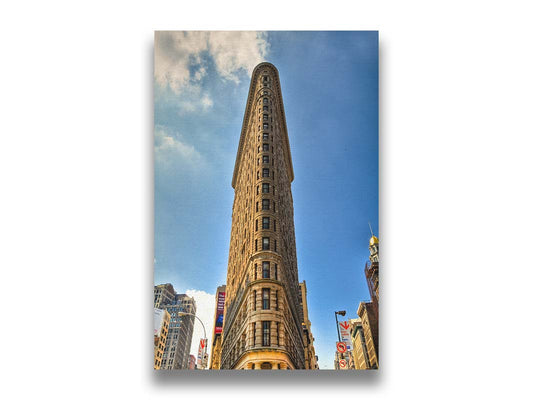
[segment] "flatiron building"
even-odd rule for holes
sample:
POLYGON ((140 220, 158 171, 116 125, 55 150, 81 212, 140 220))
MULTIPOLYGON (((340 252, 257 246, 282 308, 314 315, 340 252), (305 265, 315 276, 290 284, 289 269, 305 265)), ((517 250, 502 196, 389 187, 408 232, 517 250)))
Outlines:
POLYGON ((261 63, 253 70, 232 180, 234 195, 226 287, 226 293, 220 359, 220 369, 306 369, 305 337, 298 275, 291 185, 294 175, 278 71, 271 63, 261 63))

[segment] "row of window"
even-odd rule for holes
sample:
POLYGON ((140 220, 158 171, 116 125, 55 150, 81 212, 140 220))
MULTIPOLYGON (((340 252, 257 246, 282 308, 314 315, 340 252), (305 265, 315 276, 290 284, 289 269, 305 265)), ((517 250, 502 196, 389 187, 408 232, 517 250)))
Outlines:
MULTIPOLYGON (((263 163, 267 164, 270 163, 270 159, 268 155, 263 155, 263 163)), ((258 158, 257 161, 257 165, 261 164, 260 163, 260 158, 258 158)), ((274 165, 273 158, 272 160, 272 166, 274 165)))
MULTIPOLYGON (((270 199, 262 199, 261 203, 262 207, 262 210, 270 210, 270 199)), ((276 204, 273 200, 272 204, 273 206, 273 212, 276 212, 276 204)), ((259 202, 256 202, 256 212, 260 211, 259 210, 259 202)))
MULTIPOLYGON (((261 250, 271 250, 270 242, 270 238, 268 237, 263 237, 262 240, 262 246, 261 250)), ((274 240, 273 252, 274 251, 278 252, 277 251, 277 240, 274 240)), ((258 241, 259 240, 255 239, 255 251, 258 251, 258 241)))
MULTIPOLYGON (((262 183, 262 193, 270 193, 270 184, 268 183, 262 183)), ((259 186, 257 186, 256 189, 256 195, 259 195, 259 186)), ((273 184, 273 195, 275 195, 275 187, 273 184)))
MULTIPOLYGON (((264 152, 268 152, 269 150, 269 145, 268 143, 264 143, 263 146, 263 150, 264 152)), ((262 146, 258 146, 258 153, 260 153, 261 147, 262 146)))
MULTIPOLYGON (((270 335, 271 337, 271 321, 263 321, 261 322, 262 328, 262 346, 270 346, 271 344, 270 335)), ((255 334, 256 326, 256 322, 252 323, 252 331, 254 332, 253 337, 253 344, 255 347, 256 343, 255 334)), ((279 345, 279 321, 278 323, 277 336, 277 341, 279 345)))
MULTIPOLYGON (((270 229, 270 217, 263 217, 262 220, 262 229, 270 229)), ((258 231, 258 219, 256 219, 255 222, 255 231, 258 231)), ((273 229, 275 233, 276 231, 276 220, 274 220, 273 223, 273 229)))
MULTIPOLYGON (((262 291, 262 298, 261 296, 262 304, 262 310, 270 310, 270 289, 268 288, 263 288, 262 291)), ((256 311, 257 292, 258 291, 254 290, 254 296, 253 300, 254 302, 253 306, 253 310, 256 311)), ((275 295, 276 303, 274 308, 277 312, 278 310, 278 302, 277 291, 275 291, 275 295)))
MULTIPOLYGON (((262 177, 267 177, 265 178, 272 177, 270 178, 274 179, 274 172, 273 170, 271 175, 270 172, 269 168, 263 168, 262 173, 262 177)), ((260 179, 260 171, 257 171, 257 179, 260 179)))
MULTIPOLYGON (((262 274, 262 278, 270 278, 271 276, 271 263, 268 261, 263 261, 262 264, 262 268, 261 270, 262 274)), ((274 271, 273 276, 276 281, 278 278, 278 265, 274 263, 274 271)), ((254 279, 258 280, 257 279, 257 273, 258 269, 257 268, 257 264, 254 264, 254 279)))
MULTIPOLYGON (((263 140, 269 140, 269 133, 265 132, 263 132, 263 140)), ((261 135, 258 135, 258 141, 262 140, 261 139, 261 135)))

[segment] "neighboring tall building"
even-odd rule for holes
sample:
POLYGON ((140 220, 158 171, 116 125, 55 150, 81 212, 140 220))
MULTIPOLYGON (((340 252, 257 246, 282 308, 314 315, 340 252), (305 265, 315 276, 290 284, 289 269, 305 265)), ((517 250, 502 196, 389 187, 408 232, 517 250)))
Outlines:
POLYGON ((221 338, 223 325, 225 297, 226 285, 218 286, 215 298, 216 304, 214 317, 213 326, 211 357, 209 369, 220 369, 221 347, 221 338))
POLYGON ((194 298, 190 297, 185 294, 176 294, 171 284, 159 285, 154 287, 154 304, 158 304, 158 308, 167 311, 170 316, 169 328, 166 343, 161 362, 161 369, 188 369, 189 357, 196 312, 196 304, 194 298), (180 312, 192 314, 179 316, 180 312))
POLYGON ((173 287, 170 283, 158 285, 154 287, 154 308, 158 308, 162 304, 170 304, 174 299, 176 293, 173 287))
POLYGON ((271 63, 261 63, 253 70, 231 186, 235 189, 226 286, 226 299, 221 347, 221 369, 305 369, 304 335, 298 295, 299 289, 291 186, 294 176, 278 70, 271 63))
POLYGON ((364 335, 361 319, 357 317, 357 319, 350 319, 351 329, 351 337, 353 349, 352 351, 354 360, 354 367, 361 370, 370 369, 370 363, 368 357, 368 352, 364 335))
POLYGON ((362 327, 365 339, 370 369, 377 369, 379 365, 378 360, 378 321, 377 316, 374 311, 374 308, 371 302, 361 302, 357 311, 357 313, 361 319, 362 327))
POLYGON ((302 311, 302 315, 301 317, 303 321, 302 326, 305 340, 304 344, 305 354, 305 369, 318 369, 318 358, 315 353, 314 344, 314 338, 311 332, 311 323, 308 317, 307 296, 307 289, 305 280, 299 284, 300 288, 299 293, 300 306, 302 311))
POLYGON ((368 361, 370 370, 379 368, 379 241, 377 237, 372 234, 369 243, 369 249, 370 253, 369 260, 366 264, 364 270, 371 298, 371 302, 360 302, 357 313, 360 318, 367 351, 368 361))
POLYGON ((369 249, 370 253, 369 260, 365 266, 365 275, 371 297, 371 301, 375 304, 377 313, 377 308, 379 300, 379 241, 376 236, 372 236, 369 242, 369 249))
POLYGON ((154 369, 160 369, 161 367, 162 358, 166 344, 169 327, 170 319, 170 314, 166 310, 154 309, 154 369))

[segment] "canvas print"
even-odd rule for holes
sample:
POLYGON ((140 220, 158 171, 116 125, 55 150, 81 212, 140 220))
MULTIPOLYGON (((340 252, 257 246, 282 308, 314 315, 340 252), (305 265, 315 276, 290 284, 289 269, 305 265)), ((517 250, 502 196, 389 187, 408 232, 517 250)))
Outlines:
POLYGON ((305 32, 295 31, 242 32, 238 31, 156 31, 154 43, 154 325, 154 370, 299 370, 350 370, 354 372, 379 368, 378 86, 378 31, 305 32))

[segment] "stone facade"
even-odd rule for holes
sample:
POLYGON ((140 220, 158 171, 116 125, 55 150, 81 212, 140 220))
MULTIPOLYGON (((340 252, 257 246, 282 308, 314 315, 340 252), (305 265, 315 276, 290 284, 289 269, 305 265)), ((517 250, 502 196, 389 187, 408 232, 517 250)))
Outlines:
POLYGON ((305 369, 304 337, 299 299, 299 285, 296 254, 291 183, 294 177, 278 71, 271 63, 261 63, 253 71, 233 176, 232 185, 235 191, 226 286, 226 296, 220 360, 221 369, 305 369))
POLYGON ((157 318, 157 322, 158 326, 154 327, 158 334, 154 334, 154 369, 161 369, 162 358, 166 344, 169 327, 170 319, 170 314, 165 310, 154 310, 162 314, 162 319, 157 318))
POLYGON ((358 309, 357 313, 361 319, 365 341, 366 341, 366 345, 370 369, 377 369, 379 365, 378 360, 379 353, 378 351, 379 347, 378 334, 378 320, 371 302, 361 302, 358 309))
POLYGON ((300 306, 302 313, 303 326, 302 324, 304 335, 305 365, 305 369, 319 369, 318 362, 314 347, 314 338, 311 331, 311 323, 308 316, 307 297, 307 288, 305 280, 300 283, 300 306))
POLYGON ((353 350, 352 350, 354 362, 354 367, 359 370, 370 369, 370 363, 368 357, 368 352, 364 335, 361 319, 359 318, 350 320, 351 328, 351 337, 353 350))

